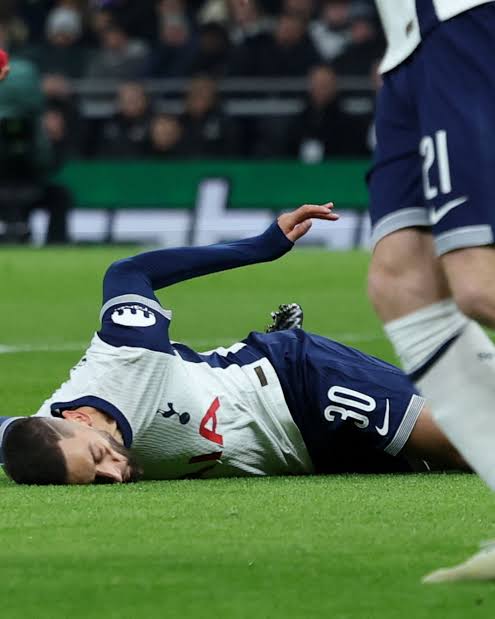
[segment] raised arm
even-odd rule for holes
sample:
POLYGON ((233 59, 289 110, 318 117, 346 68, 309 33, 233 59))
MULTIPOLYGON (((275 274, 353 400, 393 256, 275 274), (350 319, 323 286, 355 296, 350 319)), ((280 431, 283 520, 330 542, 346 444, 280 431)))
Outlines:
POLYGON ((253 264, 270 261, 278 258, 290 250, 296 240, 308 232, 312 218, 335 220, 339 217, 331 211, 333 204, 324 205, 305 205, 294 211, 282 215, 262 235, 233 242, 200 247, 191 247, 151 251, 118 261, 109 268, 104 279, 104 303, 118 296, 131 293, 140 294, 148 298, 154 298, 151 292, 191 278, 253 264))
POLYGON ((311 228, 311 218, 334 220, 339 217, 331 212, 332 204, 322 206, 306 205, 292 212, 284 214, 261 235, 236 242, 208 246, 151 251, 113 263, 104 277, 100 338, 113 346, 136 346, 163 352, 173 352, 168 335, 172 312, 163 308, 155 296, 154 291, 194 277, 276 259, 291 249, 295 241, 306 233, 311 228))

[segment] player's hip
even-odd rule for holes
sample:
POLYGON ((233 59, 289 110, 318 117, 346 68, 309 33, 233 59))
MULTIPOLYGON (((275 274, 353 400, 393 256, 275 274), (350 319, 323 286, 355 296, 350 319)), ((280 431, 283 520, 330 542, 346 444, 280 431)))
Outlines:
POLYGON ((375 466, 391 466, 389 459, 377 454, 385 454, 394 457, 400 453, 412 430, 424 403, 407 376, 399 369, 375 358, 323 337, 305 333, 305 341, 298 368, 292 375, 283 374, 280 379, 289 409, 300 431, 317 471, 360 470, 365 460, 370 470, 374 470, 368 457, 361 459, 359 453, 376 454, 375 466), (350 464, 355 455, 354 468, 350 464))

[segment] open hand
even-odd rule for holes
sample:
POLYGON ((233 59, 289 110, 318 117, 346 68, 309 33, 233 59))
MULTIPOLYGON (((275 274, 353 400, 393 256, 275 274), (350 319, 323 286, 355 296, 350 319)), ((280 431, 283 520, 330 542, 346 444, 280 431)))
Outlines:
POLYGON ((11 66, 7 65, 0 69, 0 81, 1 81, 7 77, 10 71, 10 67, 11 66))
POLYGON ((300 207, 293 211, 280 215, 278 219, 278 225, 290 241, 295 242, 309 231, 312 225, 312 218, 333 221, 339 219, 339 215, 332 212, 333 204, 332 202, 322 205, 305 205, 300 207))

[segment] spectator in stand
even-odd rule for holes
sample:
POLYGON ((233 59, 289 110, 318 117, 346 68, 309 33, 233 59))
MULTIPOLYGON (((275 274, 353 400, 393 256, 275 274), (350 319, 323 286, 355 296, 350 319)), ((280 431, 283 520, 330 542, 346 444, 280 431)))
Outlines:
POLYGON ((298 16, 289 14, 282 14, 278 19, 273 35, 259 37, 252 41, 248 40, 242 45, 232 64, 231 73, 240 75, 257 76, 301 76, 306 75, 311 67, 321 62, 320 58, 306 31, 306 22, 298 16))
POLYGON ((284 0, 283 4, 283 8, 282 12, 285 13, 295 15, 307 22, 311 20, 314 14, 315 10, 316 0, 284 0))
MULTIPOLYGON (((38 203, 32 208, 41 208, 47 210, 50 216, 46 240, 47 244, 68 242, 67 218, 70 211, 73 207, 73 198, 69 190, 64 186, 49 180, 45 184, 43 193, 38 203)), ((75 146, 69 128, 67 113, 63 106, 52 103, 45 111, 42 118, 42 124, 52 148, 55 169, 61 169, 68 158, 74 151, 75 146)))
MULTIPOLYGON (((41 42, 44 38, 45 34, 46 17, 47 13, 56 2, 53 0, 33 0, 29 2, 24 2, 17 0, 2 0, 1 5, 5 6, 6 12, 9 11, 13 14, 16 13, 26 26, 29 33, 29 38, 30 42, 35 43, 41 42)), ((1 17, 3 24, 5 14, 1 17)))
POLYGON ((114 23, 114 16, 107 6, 103 6, 95 8, 89 12, 88 18, 89 36, 91 48, 98 47, 105 31, 114 23))
POLYGON ((312 69, 309 75, 309 86, 307 103, 303 111, 293 122, 290 133, 290 139, 288 154, 294 156, 307 163, 317 163, 329 157, 341 156, 349 154, 353 147, 349 138, 350 123, 348 117, 341 111, 337 87, 337 77, 333 69, 325 65, 321 65, 312 69))
MULTIPOLYGON (((59 146, 63 130, 58 132, 57 136, 49 130, 53 127, 51 121, 46 122, 45 102, 41 89, 38 71, 32 63, 13 54, 11 60, 12 74, 2 83, 0 94, 0 216, 11 223, 21 224, 22 230, 21 235, 15 233, 16 240, 28 240, 30 233, 27 219, 32 210, 39 208, 44 209, 49 217, 47 243, 63 243, 67 241, 67 231, 66 227, 67 213, 72 204, 71 197, 66 189, 54 184, 51 179, 52 174, 60 168, 65 159, 65 153, 59 146)), ((0 48, 10 49, 8 34, 0 29, 0 48)))
POLYGON ((217 22, 212 22, 201 25, 198 34, 198 45, 190 66, 188 73, 189 75, 204 74, 217 78, 225 75, 229 66, 231 51, 231 45, 228 32, 225 26, 217 22))
POLYGON ((185 111, 181 120, 184 128, 183 141, 183 154, 191 158, 198 157, 219 157, 236 153, 233 128, 224 115, 218 96, 217 85, 213 79, 206 77, 198 77, 191 80, 185 103, 185 111))
POLYGON ((370 16, 362 15, 355 18, 351 26, 350 37, 350 43, 346 49, 335 62, 334 65, 339 74, 351 75, 366 75, 370 72, 374 59, 383 55, 385 51, 385 44, 383 38, 379 35, 377 27, 370 16))
POLYGON ((94 154, 98 156, 105 156, 115 158, 137 158, 146 154, 148 143, 150 120, 150 107, 148 98, 142 85, 138 83, 124 83, 119 88, 118 92, 117 111, 114 116, 102 124, 99 137, 94 154))
POLYGON ((49 13, 46 23, 46 42, 38 49, 34 59, 37 63, 42 75, 54 75, 69 78, 80 78, 83 72, 87 58, 87 51, 80 42, 83 31, 82 15, 74 8, 70 8, 59 4, 49 13))
POLYGON ((154 117, 151 122, 148 156, 158 159, 170 159, 179 158, 184 155, 183 142, 183 128, 178 118, 170 115, 161 114, 154 117))
POLYGON ((342 54, 351 43, 351 23, 352 25, 351 2, 348 0, 326 0, 323 4, 320 13, 319 19, 312 23, 309 30, 311 38, 321 56, 325 61, 330 62, 342 54))
POLYGON ((130 38, 124 27, 116 23, 112 23, 100 33, 101 47, 94 55, 87 66, 86 77, 103 79, 128 80, 138 79, 144 75, 148 69, 150 62, 150 54, 148 45, 143 41, 130 38))
POLYGON ((16 15, 15 4, 12 0, 2 0, 0 3, 0 24, 2 29, 6 32, 9 39, 9 43, 11 52, 17 52, 24 46, 29 36, 29 28, 22 18, 16 15))
MULTIPOLYGON (((200 8, 198 8, 196 17, 199 24, 203 24, 213 22, 226 23, 228 20, 228 4, 227 0, 205 0, 200 8)), ((241 0, 240 0, 241 4, 249 4, 241 0)))
MULTIPOLYGON (((156 21, 155 10, 156 0, 91 0, 91 5, 98 12, 102 12, 108 14, 111 20, 122 25, 130 37, 139 39, 150 40, 154 38, 156 21)), ((88 0, 83 0, 86 4, 88 0)))
POLYGON ((157 77, 178 77, 187 75, 194 60, 197 46, 197 42, 192 23, 185 9, 184 1, 179 0, 162 0, 157 4, 158 20, 158 44, 153 54, 152 65, 152 74, 157 77))
POLYGON ((47 108, 54 113, 56 112, 62 116, 64 129, 64 151, 65 157, 76 156, 78 155, 79 142, 81 123, 77 101, 74 95, 71 82, 62 75, 45 75, 42 80, 42 90, 45 97, 47 108))
POLYGON ((259 0, 251 0, 247 3, 239 2, 239 0, 229 0, 228 6, 229 10, 229 20, 230 24, 229 31, 230 39, 235 45, 239 45, 250 39, 252 40, 258 37, 267 35, 272 31, 273 25, 273 20, 265 15, 262 10, 259 0))

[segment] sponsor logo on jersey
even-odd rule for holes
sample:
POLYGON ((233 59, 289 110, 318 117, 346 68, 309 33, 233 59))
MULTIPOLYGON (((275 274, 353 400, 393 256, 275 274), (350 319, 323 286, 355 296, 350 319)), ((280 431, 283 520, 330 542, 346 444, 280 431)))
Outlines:
POLYGON ((112 322, 121 326, 136 327, 149 327, 155 325, 157 321, 154 313, 146 307, 139 305, 125 305, 117 308, 112 312, 111 317, 112 322))
POLYGON ((463 196, 456 199, 451 200, 436 209, 432 208, 430 210, 430 220, 433 226, 436 224, 452 210, 457 207, 467 202, 469 196, 463 196))
POLYGON ((390 403, 388 397, 386 400, 386 405, 383 423, 381 427, 375 426, 375 428, 378 434, 382 436, 387 436, 389 431, 390 406, 390 403))
POLYGON ((190 421, 191 417, 189 413, 187 412, 180 413, 174 410, 173 403, 167 403, 169 409, 167 410, 158 409, 157 414, 161 415, 163 418, 168 419, 174 416, 177 416, 181 425, 187 425, 190 421))

